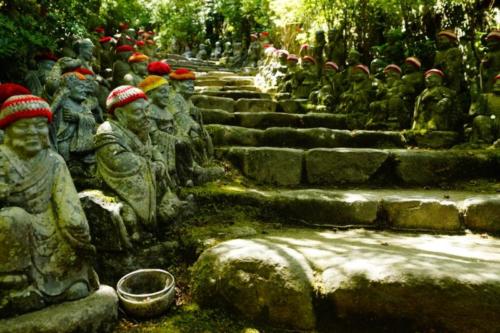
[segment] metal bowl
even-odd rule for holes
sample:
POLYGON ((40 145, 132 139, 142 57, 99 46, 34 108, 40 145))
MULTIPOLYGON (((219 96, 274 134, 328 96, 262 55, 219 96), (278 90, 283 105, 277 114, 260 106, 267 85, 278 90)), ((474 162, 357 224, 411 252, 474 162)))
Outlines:
POLYGON ((119 281, 117 285, 117 293, 123 307, 126 312, 133 317, 146 318, 150 318, 158 316, 162 314, 167 310, 174 300, 175 296, 175 280, 172 274, 166 271, 159 269, 140 269, 123 276, 119 281))

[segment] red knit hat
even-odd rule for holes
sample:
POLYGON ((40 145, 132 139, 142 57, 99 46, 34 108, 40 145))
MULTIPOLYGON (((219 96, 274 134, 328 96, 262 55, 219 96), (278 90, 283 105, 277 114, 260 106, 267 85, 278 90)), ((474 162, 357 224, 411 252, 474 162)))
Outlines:
POLYGON ((113 37, 107 36, 105 37, 103 37, 99 39, 99 43, 103 44, 105 43, 112 42, 116 42, 113 37))
POLYGON ((138 88, 128 85, 124 85, 118 87, 111 91, 106 100, 106 106, 108 113, 113 114, 116 108, 124 106, 135 101, 135 100, 142 99, 147 100, 147 97, 143 91, 138 88))
POLYGON ((421 65, 421 63, 419 59, 415 57, 409 57, 405 59, 405 63, 409 63, 412 64, 419 69, 420 69, 421 65))
POLYGON ((265 31, 263 31, 262 33, 261 31, 261 36, 266 37, 270 36, 269 35, 269 32, 265 31))
POLYGON ((75 72, 79 73, 83 75, 95 75, 95 73, 91 70, 84 67, 79 67, 73 70, 73 72, 75 72))
POLYGON ((339 70, 339 66, 334 62, 333 61, 329 61, 324 64, 324 68, 331 68, 336 70, 337 71, 339 70))
POLYGON ((130 45, 123 45, 116 47, 116 53, 129 52, 133 52, 134 50, 134 48, 130 45))
POLYGON ((287 58, 287 61, 293 62, 297 63, 299 60, 298 56, 294 54, 289 54, 287 58))
POLYGON ((500 79, 500 74, 497 74, 494 79, 494 83, 495 82, 500 79))
POLYGON ((302 59, 303 62, 309 62, 315 65, 316 64, 316 60, 313 57, 309 56, 304 56, 302 59))
POLYGON ((136 44, 137 47, 141 47, 145 46, 145 42, 141 40, 139 41, 137 41, 136 44))
POLYGON ((139 52, 135 52, 128 58, 128 62, 131 63, 145 62, 149 60, 149 57, 144 54, 139 52))
POLYGON ((307 50, 309 49, 309 45, 307 44, 303 44, 302 46, 301 44, 300 51, 307 50))
POLYGON ((486 41, 495 40, 500 40, 500 31, 493 31, 489 33, 486 37, 486 41))
POLYGON ((27 95, 31 94, 31 91, 27 88, 21 85, 14 83, 2 83, 4 84, 0 84, 0 106, 4 102, 9 98, 13 96, 20 95, 27 95))
POLYGON ((424 75, 426 79, 429 76, 434 75, 438 75, 443 78, 445 77, 445 73, 438 69, 431 69, 427 71, 426 71, 424 75))
POLYGON ((364 74, 370 75, 370 71, 368 67, 365 65, 360 64, 355 66, 354 66, 352 70, 354 71, 356 70, 360 70, 364 72, 366 73, 364 74))
POLYGON ((400 74, 402 73, 402 71, 400 67, 394 64, 390 64, 384 68, 383 72, 386 73, 390 71, 396 72, 400 74))
POLYGON ((127 30, 129 27, 130 26, 126 23, 123 22, 119 24, 119 29, 122 31, 127 30))
POLYGON ((195 80, 195 73, 185 68, 180 68, 175 71, 171 73, 170 72, 169 78, 172 80, 195 80))
POLYGON ((447 38, 452 41, 457 41, 458 39, 456 33, 450 30, 444 30, 440 32, 439 31, 438 36, 443 36, 447 38))
POLYGON ((167 62, 161 61, 154 61, 156 62, 151 62, 148 66, 148 73, 151 74, 162 76, 163 75, 167 75, 171 73, 171 68, 167 62))
POLYGON ((49 104, 43 99, 37 96, 31 95, 17 95, 9 98, 2 104, 0 111, 0 128, 5 128, 10 124, 18 120, 23 119, 39 117, 46 117, 49 123, 52 121, 52 113, 49 104))
POLYGON ((104 33, 105 31, 104 27, 100 26, 98 27, 97 27, 93 30, 97 33, 104 33))

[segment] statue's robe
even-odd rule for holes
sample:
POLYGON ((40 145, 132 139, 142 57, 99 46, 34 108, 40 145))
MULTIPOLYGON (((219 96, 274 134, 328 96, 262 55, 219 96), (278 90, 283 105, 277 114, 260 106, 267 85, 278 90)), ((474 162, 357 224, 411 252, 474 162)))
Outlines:
POLYGON ((0 188, 8 189, 0 199, 0 275, 21 273, 27 275, 32 287, 40 294, 47 303, 64 301, 66 291, 78 282, 84 283, 90 291, 97 288, 98 284, 94 273, 86 258, 95 251, 90 242, 89 227, 77 193, 66 165, 61 156, 49 149, 43 150, 27 163, 19 159, 17 155, 5 145, 0 145, 0 188))
POLYGON ((100 125, 95 136, 95 142, 97 166, 97 174, 104 182, 119 198, 133 209, 143 227, 151 230, 156 228, 156 216, 157 186, 153 166, 154 151, 149 136, 147 142, 142 142, 137 135, 113 120, 109 120, 100 125))

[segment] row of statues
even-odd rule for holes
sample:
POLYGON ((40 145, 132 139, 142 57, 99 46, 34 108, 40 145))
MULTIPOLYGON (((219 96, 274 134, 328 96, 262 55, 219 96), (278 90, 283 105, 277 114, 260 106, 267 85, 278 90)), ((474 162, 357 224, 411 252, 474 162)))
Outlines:
MULTIPOLYGON (((424 72, 421 60, 413 56, 402 60, 402 65, 385 62, 405 52, 392 52, 394 48, 398 49, 402 46, 387 44, 382 57, 373 59, 369 67, 361 63, 361 54, 355 50, 349 51, 345 60, 335 56, 334 48, 325 43, 324 34, 318 33, 315 46, 303 45, 298 55, 290 54, 286 51, 267 46, 264 50, 264 55, 259 61, 259 80, 270 91, 274 91, 278 100, 295 100, 301 102, 307 112, 324 112, 348 115, 348 127, 354 129, 393 130, 412 129, 418 131, 450 131, 463 132, 464 128, 471 142, 490 144, 499 138, 496 118, 500 116, 498 88, 498 76, 500 72, 500 31, 492 31, 486 36, 487 50, 480 65, 480 88, 474 85, 469 89, 466 84, 462 52, 459 47, 457 34, 445 29, 438 34, 436 43, 437 47, 433 66, 424 72)), ((328 35, 335 41, 335 34, 328 35)))
POLYGON ((119 35, 117 40, 113 37, 100 36, 98 49, 91 39, 78 40, 73 44, 74 55, 58 58, 49 53, 37 55, 38 66, 25 78, 28 88, 18 84, 4 83, 0 87, 0 318, 40 309, 48 305, 85 297, 98 288, 99 281, 90 263, 97 250, 91 243, 91 225, 102 221, 88 222, 76 190, 95 189, 118 204, 113 216, 113 232, 119 235, 120 247, 126 252, 160 242, 166 227, 192 206, 190 200, 182 200, 177 196, 181 187, 199 184, 223 176, 224 169, 212 164, 213 148, 211 140, 204 127, 201 114, 191 101, 194 90, 195 73, 183 67, 173 71, 166 61, 156 60, 154 52, 139 52, 143 40, 136 40, 128 30, 119 35))

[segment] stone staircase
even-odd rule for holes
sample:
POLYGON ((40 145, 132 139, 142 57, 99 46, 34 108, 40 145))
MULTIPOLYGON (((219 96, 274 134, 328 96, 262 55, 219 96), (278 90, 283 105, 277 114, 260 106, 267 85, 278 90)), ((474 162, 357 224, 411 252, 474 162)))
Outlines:
POLYGON ((494 237, 500 233, 500 151, 491 149, 471 150, 448 149, 461 139, 455 132, 439 132, 415 134, 410 132, 352 130, 345 115, 303 112, 296 107, 289 107, 294 101, 274 101, 270 94, 261 92, 253 83, 253 77, 232 72, 217 71, 199 74, 193 103, 202 110, 206 127, 213 139, 217 158, 228 161, 237 172, 234 179, 185 190, 202 206, 216 210, 233 209, 250 210, 262 219, 281 223, 283 230, 224 242, 206 251, 194 266, 193 295, 201 304, 230 306, 249 318, 285 328, 326 332, 500 332, 500 285, 500 239, 494 237))

